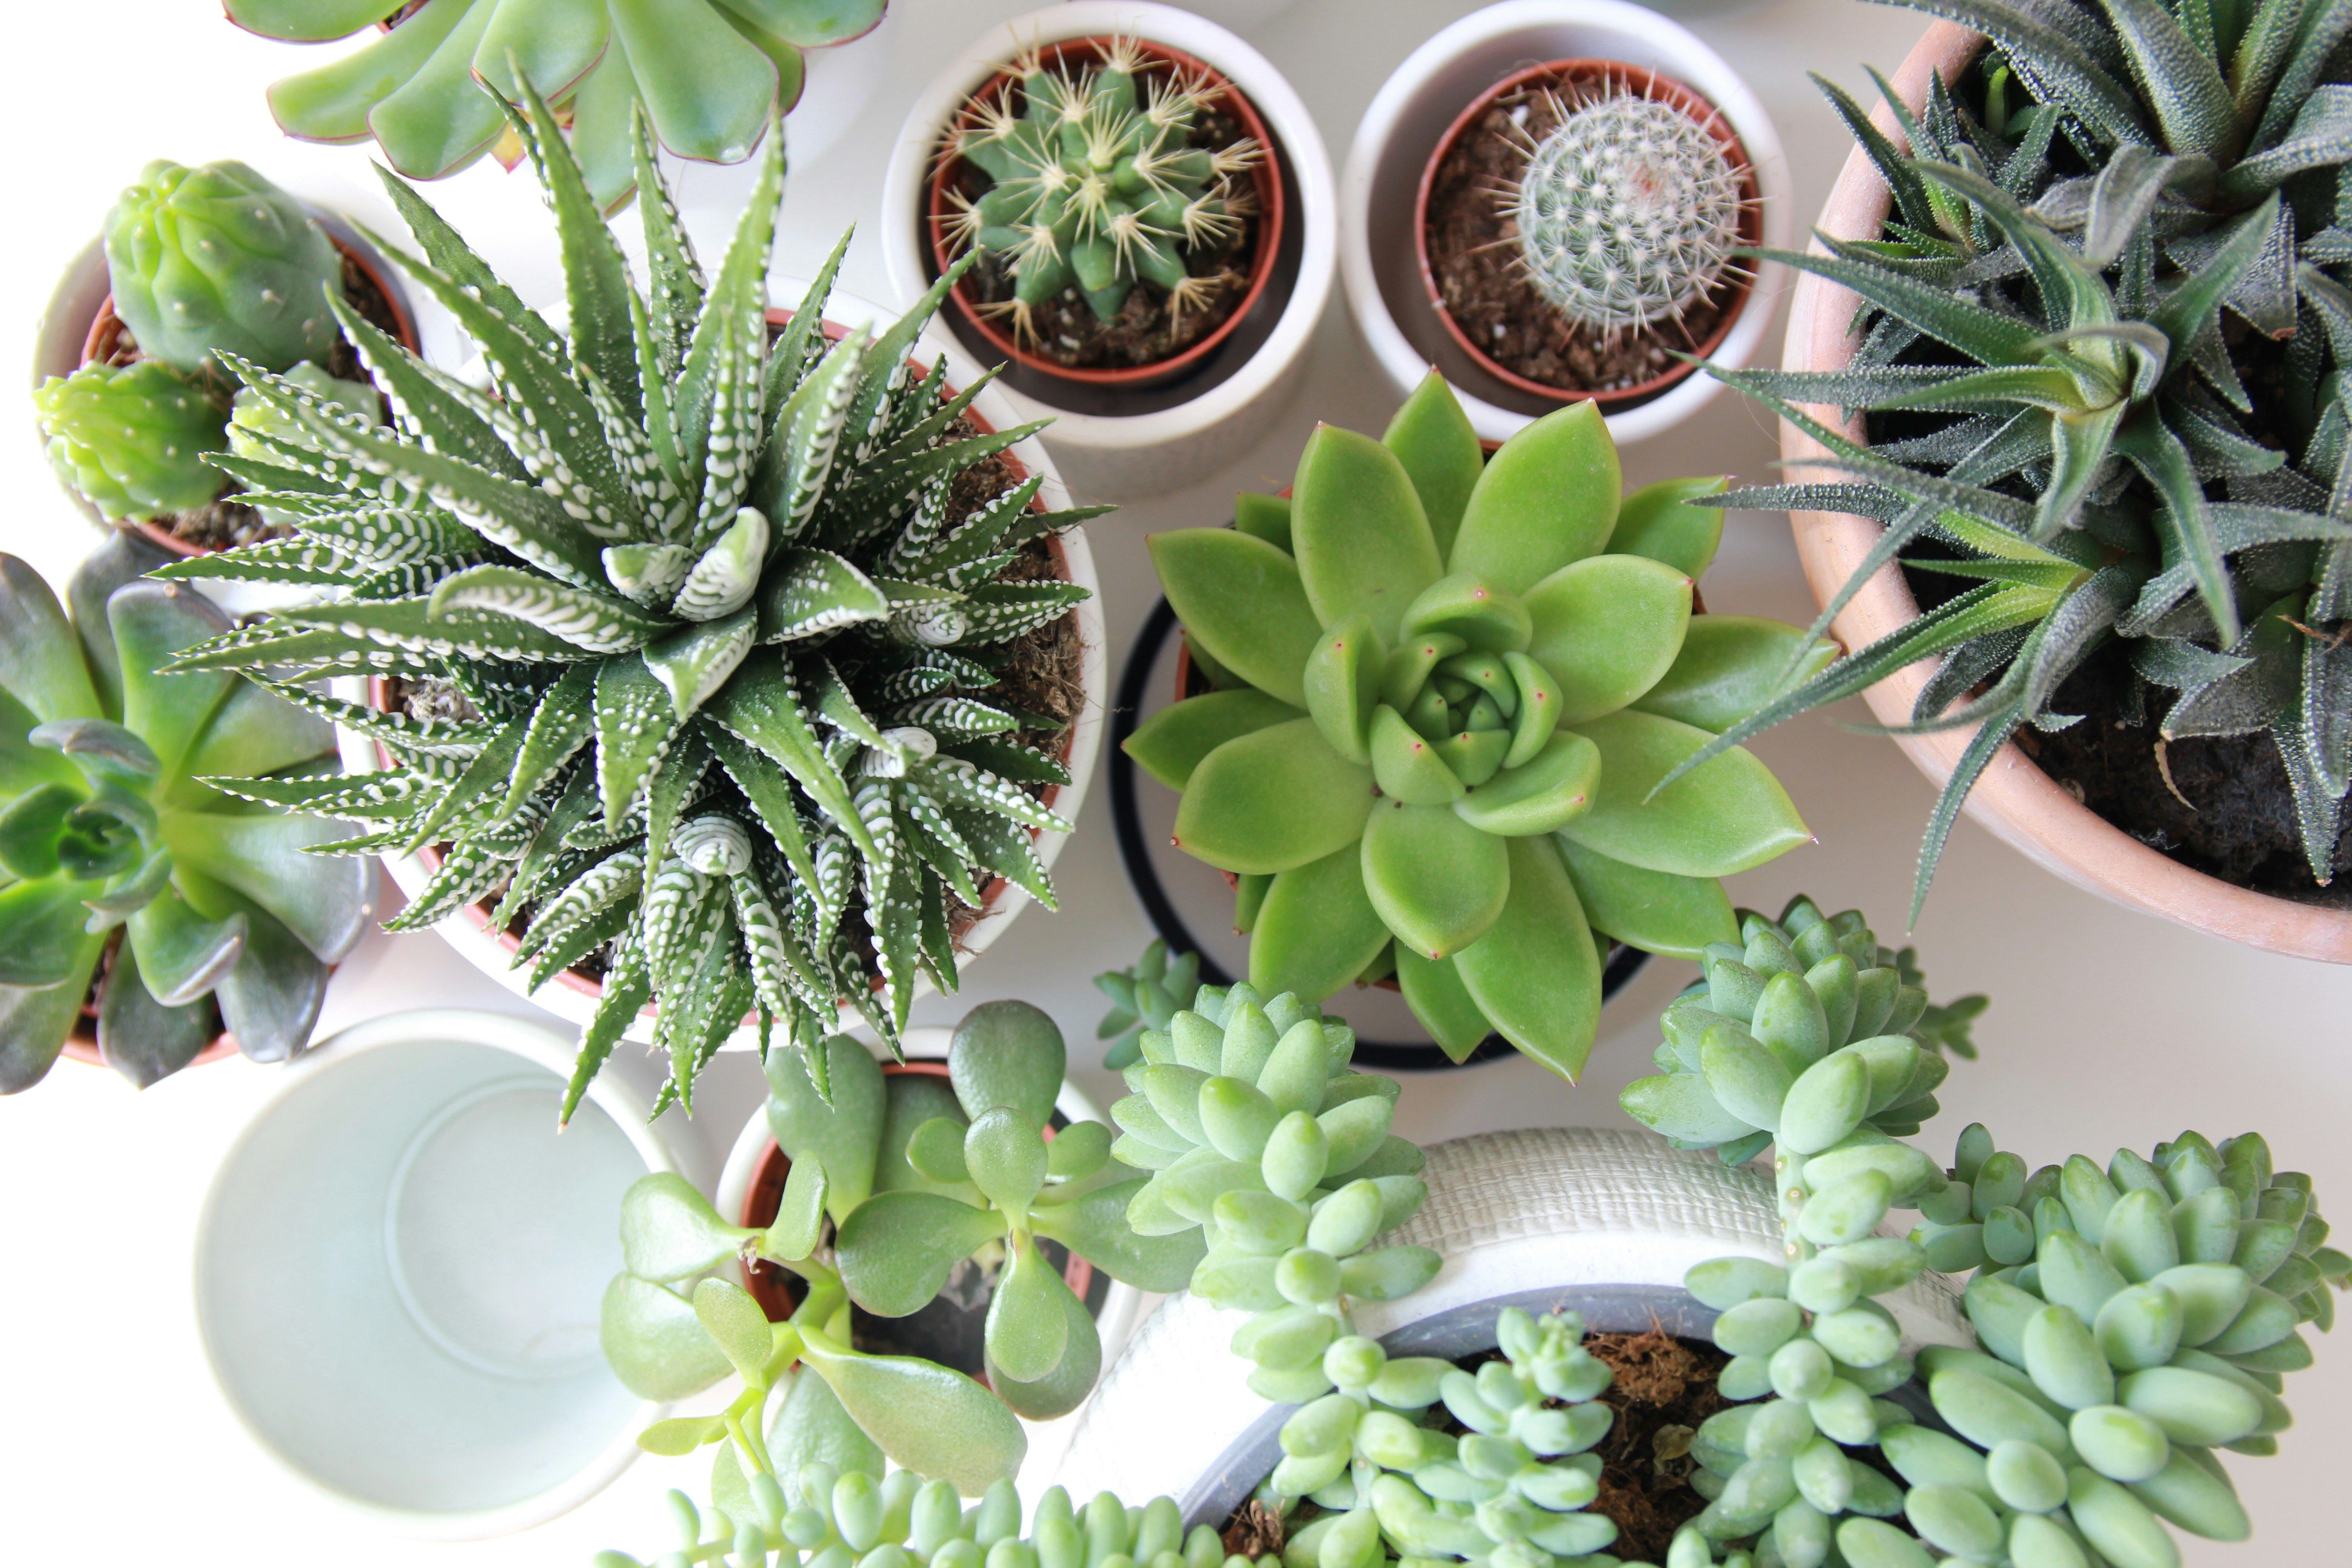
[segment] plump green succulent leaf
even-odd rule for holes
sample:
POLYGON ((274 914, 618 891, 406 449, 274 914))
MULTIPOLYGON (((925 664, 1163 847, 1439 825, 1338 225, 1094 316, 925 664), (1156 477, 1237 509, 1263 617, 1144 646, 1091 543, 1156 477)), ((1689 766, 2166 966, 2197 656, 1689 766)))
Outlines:
POLYGON ((850 1418, 823 1376, 796 1370, 787 1383, 785 1395, 767 1438, 772 1454, 797 1456, 805 1463, 831 1464, 837 1473, 860 1472, 879 1479, 887 1468, 882 1449, 850 1418))
POLYGON ((1502 912, 1486 934, 1454 957, 1465 988, 1497 1030, 1523 1053, 1573 1082, 1591 1049, 1600 1005, 1600 964, 1589 925, 1559 854, 1546 837, 1507 838, 1510 892, 1502 912))
POLYGON ((602 1299, 599 1340, 606 1361, 625 1387, 641 1397, 667 1403, 683 1399, 716 1383, 732 1369, 725 1354, 703 1327, 689 1301, 667 1289, 625 1272, 614 1276, 602 1299))
POLYGON ((1373 805, 1372 770, 1342 758, 1323 739, 1312 720, 1301 719, 1244 734, 1221 745, 1197 764, 1179 807, 1174 837, 1179 848, 1224 870, 1253 873, 1280 872, 1323 858, 1357 841, 1373 805))
POLYGON ((1444 571, 1412 479, 1393 452, 1368 437, 1324 425, 1311 437, 1300 458, 1293 500, 1293 545, 1306 597, 1322 626, 1335 627, 1361 614, 1383 646, 1394 643, 1405 607, 1444 571))
POLYGON ((1502 913, 1509 889, 1509 858, 1505 840, 1465 820, 1446 805, 1411 805, 1387 799, 1377 804, 1365 826, 1361 848, 1364 885, 1375 909, 1399 942, 1431 959, 1449 958, 1481 937, 1502 913))
POLYGON ((1371 902, 1365 885, 1361 855, 1353 842, 1323 858, 1278 873, 1265 892, 1255 922, 1250 947, 1250 984, 1265 996, 1289 992, 1306 1001, 1319 1002, 1355 980, 1391 941, 1391 932, 1371 902))
POLYGON ((53 1064, 78 1017, 90 978, 104 950, 104 937, 82 934, 61 978, 47 986, 28 988, 0 982, 0 1093, 16 1093, 40 1080, 53 1064))
POLYGON ((1015 1243, 990 1303, 984 1331, 988 1361, 1017 1382, 1034 1383, 1052 1373, 1069 1348, 1071 1320, 1065 1310, 1065 1299, 1074 1297, 1059 1274, 1029 1240, 1015 1243))
POLYGON ((876 1194, 854 1209, 841 1224, 835 1248, 842 1277, 854 1300, 865 1310, 885 1316, 903 1316, 919 1310, 937 1296, 954 1267, 991 1241, 1003 1238, 1006 1226, 1002 1215, 929 1193, 901 1191, 876 1194))
POLYGON ((1027 1447, 1018 1417, 976 1381, 932 1363, 913 1357, 865 1355, 812 1339, 803 1352, 805 1363, 825 1380, 846 1413, 898 1466, 950 1482, 965 1496, 977 1496, 992 1483, 1014 1474, 1027 1447))
POLYGON ((1654 687, 1675 665, 1691 619, 1692 579, 1677 568, 1637 555, 1603 554, 1586 557, 1550 574, 1528 592, 1527 602, 1534 630, 1527 651, 1553 679, 1559 688, 1559 723, 1575 725, 1626 707, 1654 687))
POLYGON ((1577 731, 1599 747, 1601 758, 1601 793, 1591 809, 1560 830, 1568 837, 1608 857, 1647 869, 1688 877, 1718 877, 1760 865, 1811 837, 1781 786, 1752 754, 1734 747, 1660 789, 1656 783, 1711 739, 1703 730, 1650 714, 1626 710, 1579 726, 1577 731))
POLYGON ((993 1108, 1008 1108, 1031 1127, 1043 1127, 1051 1115, 1062 1086, 1066 1064, 1066 1047, 1058 1027, 1045 1012, 1024 1001, 1005 1000, 981 1004, 964 1016, 951 1036, 948 1058, 950 1081, 966 1115, 973 1119, 993 1108))
MULTIPOLYGON (((267 102, 280 129, 293 138, 313 142, 354 142, 370 135, 368 116, 373 108, 423 65, 453 29, 467 8, 467 0, 430 0, 394 29, 325 66, 280 79, 268 89, 267 102)), ((316 14, 291 5, 283 8, 310 32, 334 26, 325 37, 343 37, 379 18, 372 16, 343 28, 341 16, 321 21, 316 14)), ((232 19, 268 36, 278 36, 245 21, 239 14, 256 8, 243 0, 231 8, 232 19)), ((365 10, 387 14, 373 0, 341 7, 352 15, 365 10)))
POLYGON ((1172 704, 1141 723, 1121 749, 1157 781, 1172 789, 1183 791, 1201 761, 1229 740, 1304 717, 1298 709, 1255 689, 1240 688, 1206 693, 1172 704))
POLYGON ((1301 673, 1322 628, 1302 584, 1299 567, 1291 555, 1262 540, 1230 530, 1183 530, 1150 536, 1147 542, 1160 582, 1187 634, 1218 661, 1256 688, 1298 710, 1307 708, 1301 673))
POLYGON ((1327 742, 1343 756, 1356 763, 1369 763, 1369 728, 1386 660, 1385 649, 1373 630, 1370 615, 1360 612, 1321 634, 1307 662, 1303 679, 1309 712, 1327 742))
POLYGON ((1622 486, 1617 454, 1597 405, 1585 401, 1547 415, 1510 441, 1488 461, 1465 508, 1460 531, 1445 563, 1447 573, 1475 573, 1509 592, 1523 595, 1560 568, 1601 551, 1614 531, 1622 486))
POLYGON ((1563 832, 1555 838, 1589 921, 1596 931, 1642 951, 1688 960, 1702 960, 1709 944, 1737 941, 1739 922, 1719 882, 1712 878, 1681 876, 1644 868, 1609 858, 1563 832))
POLYGON ((884 1076, 871 1055, 854 1039, 835 1034, 809 1047, 824 1056, 826 1094, 820 1094, 800 1050, 771 1050, 765 1068, 771 1091, 767 1118, 779 1143, 794 1161, 812 1160, 824 1166, 827 1180, 826 1207, 838 1225, 863 1204, 873 1190, 876 1163, 887 1105, 884 1076))
POLYGON ((116 956, 99 1000, 98 1035, 100 1053, 107 1063, 138 1088, 146 1088, 189 1065, 210 1043, 215 1029, 212 1005, 203 997, 173 1008, 160 1005, 139 977, 135 950, 126 945, 116 956))
POLYGON ((1468 500, 1483 470, 1486 458, 1475 432, 1449 385, 1433 369, 1406 399, 1383 434, 1382 444, 1394 453, 1411 479, 1441 560, 1450 556, 1468 500))
POLYGON ((1028 1268, 1027 1278, 1040 1279, 1039 1301, 1021 1310, 1006 1305, 1003 1288, 990 1306, 989 1325, 993 1329, 1000 1312, 1005 1313, 1003 1337, 1009 1351, 1015 1345, 1032 1352, 1050 1336, 1041 1326, 1022 1320, 1041 1317, 1048 1307, 1061 1318, 1061 1350, 1048 1371, 1037 1379, 1023 1380, 1013 1377, 999 1359, 994 1338, 984 1342, 984 1353, 991 1388, 1017 1414, 1029 1420, 1053 1420, 1076 1409, 1092 1392, 1101 1369, 1102 1351, 1098 1331, 1085 1304, 1060 1277, 1042 1262, 1028 1268))
POLYGON ((1037 1210, 1032 1218, 1037 1233, 1055 1240, 1116 1279, 1142 1290, 1169 1291, 1183 1289, 1202 1257, 1206 1242, 1198 1229, 1160 1237, 1139 1236, 1126 1222, 1126 1208, 1147 1180, 1141 1177, 1092 1188, 1076 1200, 1037 1210))
POLYGON ((79 649, 82 643, 47 584, 32 567, 12 555, 0 555, 0 686, 42 723, 77 717, 104 716, 79 649))
POLYGON ((1456 1063, 1464 1061, 1493 1031, 1488 1020, 1464 984, 1452 958, 1432 960, 1401 944, 1395 950, 1397 980, 1406 1002, 1440 1047, 1456 1063))
POLYGON ((1629 493, 1622 500, 1613 531, 1601 552, 1641 556, 1663 563, 1694 579, 1702 576, 1714 559, 1721 537, 1723 514, 1719 510, 1685 504, 1694 498, 1724 493, 1728 483, 1726 476, 1685 478, 1658 481, 1629 493))
POLYGON ((1552 735, 1542 749, 1521 764, 1507 769, 1453 803, 1452 810, 1465 822, 1485 833, 1510 837, 1554 833, 1588 810, 1599 793, 1601 761, 1598 748, 1583 736, 1571 731, 1552 735))
POLYGON ((618 0, 611 5, 613 28, 625 46, 647 117, 663 147, 682 157, 715 163, 740 163, 753 151, 769 121, 780 82, 774 62, 725 22, 711 5, 693 0, 618 0))

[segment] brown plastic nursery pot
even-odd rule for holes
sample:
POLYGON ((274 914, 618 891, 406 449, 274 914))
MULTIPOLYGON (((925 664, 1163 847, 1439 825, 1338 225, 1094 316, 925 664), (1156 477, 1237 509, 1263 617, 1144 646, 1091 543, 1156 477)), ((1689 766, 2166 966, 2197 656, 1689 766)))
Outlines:
MULTIPOLYGON (((1594 390, 1571 390, 1528 377, 1493 359, 1449 310, 1433 260, 1429 238, 1430 206, 1437 177, 1455 146, 1497 100, 1536 84, 1613 83, 1625 91, 1670 105, 1709 132, 1741 177, 1739 231, 1744 247, 1764 244, 1762 200, 1751 161, 1729 122, 1716 105, 1679 81, 1639 67, 1607 59, 1566 58, 1527 67, 1506 76, 1472 100, 1444 132, 1421 173, 1415 199, 1413 235, 1420 279, 1435 315, 1453 342, 1483 371, 1522 393, 1559 405, 1591 401, 1606 410, 1646 401, 1687 378, 1696 368, 1687 363, 1633 386, 1594 390)), ((1729 273, 1733 286, 1717 322, 1703 340, 1677 346, 1698 359, 1712 355, 1754 298, 1753 278, 1729 273)))
MULTIPOLYGON (((2325 909, 2250 890, 2188 868, 2136 839, 2087 808, 2011 743, 2001 748, 1967 798, 1968 814, 2017 850, 2065 879, 2114 902, 2252 947, 2327 962, 2352 963, 2352 911, 2325 909)), ((1837 370, 1848 363, 1859 342, 1848 330, 1856 305, 1851 293, 1811 274, 1801 274, 1793 292, 1783 368, 1802 372, 1837 370)), ((1882 531, 1877 521, 1845 514, 1802 510, 1790 514, 1795 541, 1817 602, 1825 603, 1862 562, 1882 531)), ((1891 194, 1858 146, 1844 164, 1816 226, 1823 236, 1859 242, 1875 238, 1891 207, 1891 194)), ((1915 111, 1924 102, 1932 75, 1951 81, 1973 60, 1985 40, 1956 24, 1938 22, 1928 28, 1893 78, 1894 89, 1915 111)), ((1918 617, 1920 611, 1898 567, 1889 566, 1873 578, 1837 619, 1837 631, 1847 647, 1863 647, 1918 617)), ((1896 738, 1914 763, 1940 786, 1976 732, 1972 728, 1896 738)), ((1877 720, 1890 725, 1905 723, 1931 668, 1923 662, 1898 671, 1864 694, 1877 720)), ((1786 423, 1780 437, 1783 458, 1798 466, 1825 455, 1821 445, 1786 423)), ((1866 438, 1863 421, 1834 408, 1813 407, 1809 413, 1858 442, 1866 438)), ((1883 101, 1873 110, 1873 122, 1901 142, 1893 114, 1883 101)), ((1839 479, 1840 474, 1818 468, 1789 474, 1790 482, 1839 479)))
MULTIPOLYGON (((383 300, 395 323, 394 338, 412 353, 422 353, 414 316, 394 282, 363 249, 331 231, 327 236, 347 266, 360 272, 383 300)), ((83 341, 80 364, 131 363, 128 329, 115 313, 110 292, 100 300, 83 341)), ((132 530, 162 548, 184 557, 210 553, 209 548, 178 537, 154 521, 142 521, 111 525, 132 530)))
MULTIPOLYGON (((478 900, 464 906, 461 914, 511 954, 520 950, 521 936, 512 929, 494 929, 491 923, 492 902, 478 900)), ((553 982, 590 999, 602 998, 601 980, 569 966, 555 976, 553 982)), ((390 706, 389 683, 383 676, 369 677, 366 687, 368 703, 380 710, 390 706)), ((982 886, 982 916, 992 910, 1009 885, 1003 877, 993 877, 982 886)), ((1067 557, 1058 538, 1048 534, 1045 542, 1059 570, 1059 580, 1070 581, 1067 557)), ((441 846, 429 846, 417 850, 415 858, 429 874, 438 870, 443 859, 441 846)), ((1026 478, 1026 469, 1011 451, 997 454, 997 460, 1009 467, 1016 483, 1026 478)), ((1067 764, 1076 727, 1075 723, 1064 730, 1057 760, 1067 764)), ((983 435, 995 434, 994 427, 976 412, 969 410, 961 416, 983 435)), ((771 328, 780 328, 791 321, 792 310, 772 308, 767 313, 771 328)), ((851 330, 827 319, 822 328, 828 340, 840 341, 851 330)), ((1063 786, 1045 784, 1039 803, 1050 810, 1063 786)), ((379 743, 376 749, 380 765, 389 769, 393 760, 379 743)), ((644 1019, 656 1016, 658 1002, 650 1002, 639 1013, 644 1019)), ((909 360, 909 373, 919 378, 924 367, 909 360)), ((1047 510, 1042 497, 1033 500, 1032 509, 1041 512, 1047 510)), ((756 1027, 757 1016, 747 1016, 741 1026, 756 1027)), ((942 386, 942 399, 953 397, 956 388, 942 386)), ((878 990, 878 977, 869 983, 878 990)))
MULTIPOLYGON (((1255 311, 1270 283, 1279 254, 1286 216, 1278 146, 1254 105, 1221 73, 1190 54, 1147 39, 1127 39, 1148 63, 1206 80, 1213 88, 1210 96, 1230 110, 1264 153, 1250 172, 1258 211, 1246 290, 1234 310, 1216 328, 1175 355, 1150 364, 1114 369, 1072 368, 1031 352, 994 321, 961 280, 950 289, 949 296, 964 321, 997 352, 1024 367, 1057 380, 1106 388, 1143 389, 1178 379, 1210 355, 1255 311)), ((949 195, 965 173, 966 159, 949 152, 944 139, 926 185, 926 214, 934 276, 942 274, 959 258, 950 248, 948 229, 955 212, 949 195)), ((1100 58, 1114 40, 1091 36, 1043 45, 1038 53, 1050 66, 1100 58)), ((1013 74, 1001 70, 967 97, 953 127, 959 131, 972 122, 974 106, 1018 84, 1013 74)))

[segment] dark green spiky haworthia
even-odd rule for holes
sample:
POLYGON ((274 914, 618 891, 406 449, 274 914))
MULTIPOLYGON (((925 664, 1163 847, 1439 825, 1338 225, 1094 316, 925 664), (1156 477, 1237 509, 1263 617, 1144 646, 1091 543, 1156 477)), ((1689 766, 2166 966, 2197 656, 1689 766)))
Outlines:
POLYGON ((772 344, 764 285, 782 180, 782 139, 771 138, 740 227, 714 275, 696 264, 640 123, 636 148, 653 288, 639 293, 547 106, 532 96, 513 128, 537 163, 561 238, 570 325, 561 335, 498 279, 403 180, 384 177, 425 254, 396 258, 480 346, 492 383, 488 395, 425 364, 342 309, 341 323, 396 412, 394 429, 348 414, 309 384, 230 362, 271 418, 239 416, 238 456, 216 459, 265 505, 297 520, 297 537, 190 561, 165 574, 316 584, 341 595, 182 650, 173 669, 236 669, 377 742, 394 757, 344 853, 444 851, 439 869, 392 924, 417 930, 475 900, 495 900, 500 928, 519 915, 533 984, 596 955, 604 973, 565 1112, 648 999, 672 1069, 660 1103, 687 1099, 702 1062, 751 1014, 804 1047, 831 1032, 842 997, 895 1042, 919 974, 954 989, 954 907, 979 907, 997 877, 1053 903, 1031 836, 1064 827, 1037 795, 1069 779, 1056 757, 1023 742, 1061 724, 991 700, 1015 640, 1060 621, 1086 591, 1065 582, 1017 579, 1022 551, 1092 512, 1035 512, 1040 479, 1002 479, 974 504, 954 500, 975 470, 1036 426, 977 436, 959 423, 979 386, 947 395, 943 367, 910 375, 906 356, 948 282, 901 321, 829 342, 818 325, 840 250, 772 344), (387 713, 320 696, 305 681, 329 674, 393 677, 437 703, 387 713))

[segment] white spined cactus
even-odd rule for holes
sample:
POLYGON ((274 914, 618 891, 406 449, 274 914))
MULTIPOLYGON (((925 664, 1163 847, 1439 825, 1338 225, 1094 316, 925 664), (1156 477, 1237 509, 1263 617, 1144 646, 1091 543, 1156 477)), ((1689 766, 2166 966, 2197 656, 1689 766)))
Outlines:
POLYGON ((1531 148, 1518 187, 1504 194, 1505 213, 1517 226, 1522 263, 1538 289, 1571 321, 1611 337, 1687 314, 1723 279, 1738 244, 1746 169, 1734 149, 1677 105, 1643 96, 1613 80, 1605 94, 1571 106, 1552 99, 1559 123, 1531 148))

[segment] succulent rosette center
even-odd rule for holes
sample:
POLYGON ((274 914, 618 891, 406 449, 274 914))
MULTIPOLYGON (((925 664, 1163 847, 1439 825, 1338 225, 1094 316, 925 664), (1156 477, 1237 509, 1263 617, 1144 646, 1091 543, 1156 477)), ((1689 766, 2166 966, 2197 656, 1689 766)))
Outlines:
POLYGON ((1380 440, 1325 426, 1307 445, 1290 501, 1243 497, 1235 529, 1183 530, 1150 542, 1161 581, 1217 690, 1181 702, 1139 730, 1129 751, 1182 795, 1174 834, 1179 847, 1240 878, 1240 927, 1252 934, 1251 984, 1316 1000, 1391 973, 1438 1043, 1463 1056, 1492 1029, 1570 1078, 1590 1052, 1601 995, 1598 932, 1647 950, 1692 957, 1738 929, 1717 878, 1762 863, 1808 837, 1785 793, 1752 755, 1730 750, 1661 789, 1660 780, 1769 695, 1800 657, 1797 629, 1738 616, 1693 618, 1695 580, 1714 554, 1720 515, 1680 504, 1721 482, 1677 479, 1621 499, 1617 456, 1597 411, 1585 405, 1541 419, 1487 459, 1450 391, 1433 375, 1380 440))

